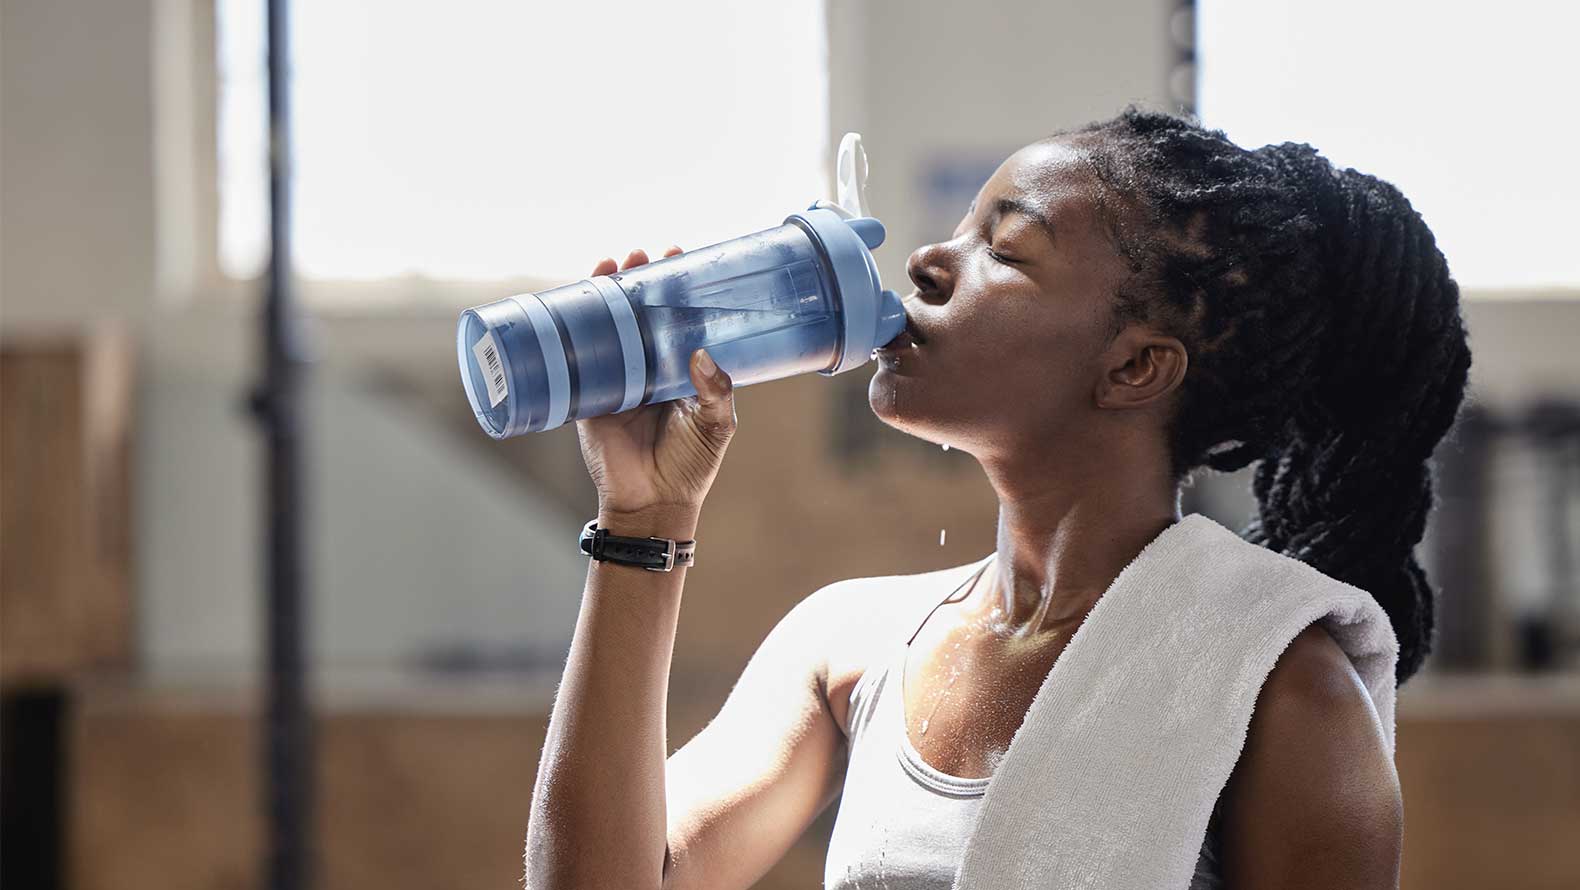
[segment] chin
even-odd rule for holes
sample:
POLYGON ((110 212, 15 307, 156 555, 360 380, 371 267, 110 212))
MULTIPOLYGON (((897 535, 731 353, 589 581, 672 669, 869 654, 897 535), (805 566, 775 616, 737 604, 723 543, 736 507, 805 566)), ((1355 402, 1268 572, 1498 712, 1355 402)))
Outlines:
POLYGON ((930 382, 880 367, 868 383, 868 403, 875 416, 886 425, 917 439, 973 455, 981 455, 979 449, 992 440, 1002 428, 1001 419, 993 413, 994 395, 960 385, 940 387, 937 378, 930 382))
POLYGON ((931 419, 926 400, 927 389, 916 379, 880 366, 869 382, 868 395, 869 406, 877 418, 887 425, 909 435, 931 442, 938 441, 936 435, 938 424, 931 419))

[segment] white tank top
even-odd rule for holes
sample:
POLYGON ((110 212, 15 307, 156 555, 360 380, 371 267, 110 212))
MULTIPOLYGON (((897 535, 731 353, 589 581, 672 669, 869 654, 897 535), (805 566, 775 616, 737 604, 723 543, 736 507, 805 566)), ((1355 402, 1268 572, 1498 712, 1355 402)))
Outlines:
MULTIPOLYGON (((829 890, 951 890, 990 778, 961 778, 941 772, 926 763, 909 739, 905 724, 901 682, 909 641, 902 643, 885 662, 868 668, 851 692, 849 716, 849 762, 825 866, 824 886, 829 890)), ((1222 890, 1218 829, 1219 807, 1215 807, 1190 886, 1180 890, 1222 890)))

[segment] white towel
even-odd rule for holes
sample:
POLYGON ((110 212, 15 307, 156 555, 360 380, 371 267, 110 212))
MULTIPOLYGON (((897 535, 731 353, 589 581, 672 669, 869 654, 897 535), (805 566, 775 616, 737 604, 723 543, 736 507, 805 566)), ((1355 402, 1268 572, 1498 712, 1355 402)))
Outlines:
POLYGON ((1246 541, 1206 517, 1192 514, 1159 535, 1123 570, 1093 608, 1047 676, 988 786, 977 826, 967 845, 955 890, 1098 890, 1182 890, 1188 886, 1211 812, 1243 749, 1256 697, 1279 656, 1302 629, 1320 620, 1353 662, 1373 701, 1391 757, 1394 745, 1397 641, 1387 616, 1370 595, 1299 562, 1246 541))

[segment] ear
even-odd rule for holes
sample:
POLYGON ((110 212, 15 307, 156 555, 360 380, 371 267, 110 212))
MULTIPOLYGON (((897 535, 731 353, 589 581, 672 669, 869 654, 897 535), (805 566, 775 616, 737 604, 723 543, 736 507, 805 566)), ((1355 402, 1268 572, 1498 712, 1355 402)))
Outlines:
POLYGON ((1097 386, 1095 396, 1098 407, 1120 409, 1140 408, 1159 403, 1177 389, 1183 381, 1188 364, 1188 356, 1184 345, 1176 338, 1160 334, 1139 325, 1132 325, 1123 330, 1104 353, 1104 373, 1097 386))

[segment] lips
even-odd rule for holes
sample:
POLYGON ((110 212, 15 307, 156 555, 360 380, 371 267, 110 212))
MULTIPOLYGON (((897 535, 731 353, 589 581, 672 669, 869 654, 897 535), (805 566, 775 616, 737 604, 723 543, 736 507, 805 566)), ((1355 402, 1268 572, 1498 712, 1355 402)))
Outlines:
POLYGON ((909 328, 902 330, 893 340, 877 349, 881 352, 892 352, 911 348, 915 345, 919 345, 919 341, 914 338, 909 328))
POLYGON ((928 342, 929 338, 918 326, 914 317, 908 311, 905 316, 904 328, 890 342, 879 347, 875 352, 897 353, 902 350, 911 350, 928 342))
POLYGON ((888 343, 878 348, 875 352, 895 354, 917 348, 927 342, 927 338, 921 334, 913 320, 907 317, 905 328, 888 343))

